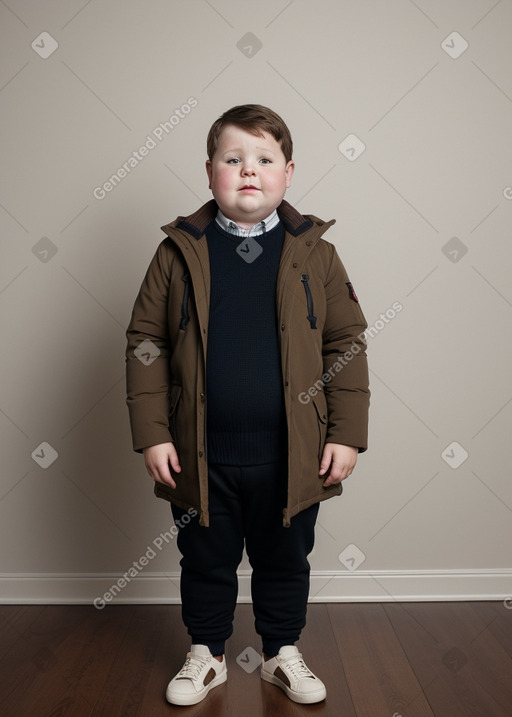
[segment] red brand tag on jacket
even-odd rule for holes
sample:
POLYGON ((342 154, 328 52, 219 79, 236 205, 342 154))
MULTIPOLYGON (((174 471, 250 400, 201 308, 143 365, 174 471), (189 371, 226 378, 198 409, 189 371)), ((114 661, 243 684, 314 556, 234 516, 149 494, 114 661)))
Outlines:
POLYGON ((351 282, 346 282, 346 284, 349 290, 350 298, 356 302, 359 303, 359 301, 352 284, 351 282))

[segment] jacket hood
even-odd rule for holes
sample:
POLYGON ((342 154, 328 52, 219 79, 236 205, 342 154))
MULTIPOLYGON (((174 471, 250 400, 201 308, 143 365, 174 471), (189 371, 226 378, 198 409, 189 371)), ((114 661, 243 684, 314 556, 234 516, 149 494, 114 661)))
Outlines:
MULTIPOLYGON (((168 235, 170 230, 176 228, 185 231, 198 240, 203 235, 208 225, 215 219, 218 210, 218 206, 214 198, 193 213, 185 217, 179 216, 172 222, 160 228, 168 235)), ((326 229, 336 222, 333 220, 326 222, 312 215, 303 215, 299 212, 289 203, 284 199, 277 208, 278 216, 284 224, 287 231, 294 236, 298 236, 316 225, 326 229)))

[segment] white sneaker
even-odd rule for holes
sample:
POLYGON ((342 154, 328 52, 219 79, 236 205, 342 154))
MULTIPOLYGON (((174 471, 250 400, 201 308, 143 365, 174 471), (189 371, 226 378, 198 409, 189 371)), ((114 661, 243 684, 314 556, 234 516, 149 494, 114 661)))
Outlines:
POLYGON ((278 655, 266 661, 262 658, 261 678, 281 688, 292 701, 303 704, 308 704, 323 701, 326 697, 326 688, 322 681, 312 673, 306 665, 296 646, 281 646, 278 655))
POLYGON ((212 656, 208 647, 204 645, 191 645, 191 651, 187 653, 186 661, 181 669, 168 685, 166 693, 167 702, 178 705, 193 705, 203 700, 211 689, 225 682, 227 678, 226 660, 224 654, 221 662, 212 656))

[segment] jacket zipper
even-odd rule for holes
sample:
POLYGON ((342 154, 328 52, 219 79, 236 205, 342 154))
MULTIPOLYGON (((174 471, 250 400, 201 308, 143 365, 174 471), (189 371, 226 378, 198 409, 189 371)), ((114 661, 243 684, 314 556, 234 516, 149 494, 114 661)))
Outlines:
POLYGON ((311 292, 308 281, 309 281, 309 274, 301 274, 301 280, 303 283, 306 295, 307 301, 308 314, 307 318, 310 324, 311 329, 316 329, 316 318, 314 315, 313 300, 311 292))
POLYGON ((188 308, 189 290, 190 274, 186 273, 182 278, 184 285, 183 296, 181 308, 181 318, 179 326, 179 330, 185 330, 189 320, 188 308))

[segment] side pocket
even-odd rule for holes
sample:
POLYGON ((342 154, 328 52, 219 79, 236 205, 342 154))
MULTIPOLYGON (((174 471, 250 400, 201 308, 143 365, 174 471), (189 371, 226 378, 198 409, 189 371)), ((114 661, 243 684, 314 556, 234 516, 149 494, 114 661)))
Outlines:
POLYGON ((325 397, 325 395, 312 397, 312 401, 315 407, 318 421, 319 440, 318 455, 318 460, 321 461, 322 454, 327 433, 327 407, 325 397))
POLYGON ((178 445, 177 430, 177 423, 176 419, 177 413, 177 409, 182 391, 182 386, 178 384, 174 384, 170 386, 169 395, 169 430, 174 443, 178 445))

